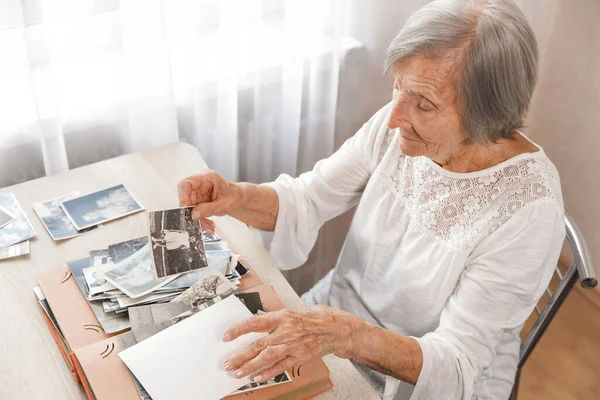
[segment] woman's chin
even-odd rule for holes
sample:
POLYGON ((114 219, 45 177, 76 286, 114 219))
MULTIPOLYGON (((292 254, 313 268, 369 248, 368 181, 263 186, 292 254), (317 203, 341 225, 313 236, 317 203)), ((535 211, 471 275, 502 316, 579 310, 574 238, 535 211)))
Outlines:
POLYGON ((408 156, 413 157, 422 156, 424 153, 422 144, 419 143, 401 139, 399 144, 401 149, 402 153, 408 156))

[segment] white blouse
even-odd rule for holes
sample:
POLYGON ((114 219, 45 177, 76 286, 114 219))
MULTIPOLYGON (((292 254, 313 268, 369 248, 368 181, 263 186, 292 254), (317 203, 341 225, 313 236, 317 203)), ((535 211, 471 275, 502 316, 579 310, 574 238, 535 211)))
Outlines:
POLYGON ((540 147, 538 152, 521 154, 485 170, 469 173, 453 173, 443 169, 426 157, 410 157, 401 153, 396 133, 387 127, 389 104, 377 113, 332 156, 317 163, 313 170, 295 179, 283 174, 271 185, 279 195, 279 212, 270 249, 271 255, 282 270, 297 267, 305 261, 324 222, 358 205, 351 227, 325 293, 325 303, 356 315, 371 323, 417 339, 423 351, 423 366, 417 383, 414 387, 391 377, 385 378, 385 399, 508 399, 515 375, 520 343, 519 332, 549 283, 565 236, 564 213, 558 172, 540 147))

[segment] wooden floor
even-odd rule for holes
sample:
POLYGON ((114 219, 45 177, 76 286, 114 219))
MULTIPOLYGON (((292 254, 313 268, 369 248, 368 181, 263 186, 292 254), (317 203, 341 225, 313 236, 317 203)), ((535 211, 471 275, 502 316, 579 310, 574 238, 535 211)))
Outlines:
POLYGON ((578 287, 571 292, 543 337, 524 366, 519 393, 519 400, 600 400, 600 290, 585 290, 578 287))

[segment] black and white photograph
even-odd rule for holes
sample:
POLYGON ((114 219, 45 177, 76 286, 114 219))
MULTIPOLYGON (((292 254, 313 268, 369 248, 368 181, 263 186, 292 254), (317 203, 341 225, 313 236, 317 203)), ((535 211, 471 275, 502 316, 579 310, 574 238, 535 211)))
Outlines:
POLYGON ((203 234, 205 251, 208 253, 208 252, 213 251, 228 250, 227 243, 222 241, 212 242, 207 242, 206 239, 206 235, 205 237, 203 232, 203 234))
POLYGON ((208 263, 203 243, 202 230, 200 223, 191 218, 191 207, 149 212, 149 219, 150 241, 154 271, 155 277, 160 278, 207 267, 208 263))
POLYGON ((210 268, 218 271, 227 277, 228 275, 228 268, 232 254, 231 250, 227 249, 228 250, 208 251, 206 253, 207 261, 210 268))
POLYGON ((92 266, 83 269, 83 274, 88 287, 89 292, 90 296, 92 296, 112 290, 116 289, 116 287, 105 279, 99 272, 112 269, 114 264, 110 263, 98 265, 93 264, 94 257, 91 257, 92 266))
POLYGON ((177 277, 173 276, 159 279, 155 279, 152 270, 152 263, 150 253, 149 243, 126 259, 114 264, 113 268, 109 270, 98 272, 104 278, 131 298, 135 298, 143 296, 152 292, 162 287, 177 277))
POLYGON ((36 236, 36 233, 13 193, 0 193, 0 205, 11 215, 15 217, 13 221, 10 222, 0 229, 0 248, 4 248, 16 244, 32 238, 36 236))
POLYGON ((79 196, 79 192, 74 192, 49 200, 41 202, 32 203, 32 207, 37 215, 40 219, 53 240, 57 241, 72 238, 77 236, 84 232, 78 232, 73 224, 61 207, 61 202, 73 199, 79 196))
POLYGON ((117 263, 127 258, 139 250, 143 247, 148 243, 148 237, 146 236, 141 237, 114 244, 108 246, 109 255, 113 262, 117 263))
POLYGON ((92 257, 87 257, 75 260, 67 261, 66 263, 77 284, 86 298, 90 298, 89 294, 89 290, 83 271, 86 268, 90 267, 92 262, 92 257))
POLYGON ((191 309, 191 305, 181 302, 170 302, 168 303, 148 305, 130 308, 129 313, 131 325, 131 330, 138 341, 142 341, 174 324, 172 318, 191 309))
POLYGON ((119 185, 69 200, 62 201, 61 206, 77 230, 79 231, 135 213, 144 209, 134 198, 130 192, 122 185, 119 185))
POLYGON ((252 314, 256 314, 260 311, 264 312, 268 311, 264 307, 261 300, 260 294, 257 292, 250 292, 246 293, 236 293, 235 296, 243 302, 246 307, 252 314))
POLYGON ((204 242, 207 243, 220 242, 221 240, 221 238, 215 233, 206 231, 202 233, 203 239, 204 242))
POLYGON ((4 248, 0 248, 0 260, 8 259, 26 255, 30 253, 30 249, 29 240, 21 242, 4 248))
POLYGON ((11 213, 0 205, 0 228, 4 227, 6 225, 14 220, 15 218, 11 213))
POLYGON ((173 301, 179 301, 191 304, 192 308, 196 310, 200 310, 205 308, 210 305, 214 304, 219 300, 223 299, 233 294, 239 289, 222 274, 217 271, 213 270, 208 274, 206 275, 195 284, 177 297, 173 301))
POLYGON ((291 382, 291 378, 287 372, 285 372, 269 380, 262 383, 258 383, 253 381, 241 387, 237 390, 230 394, 236 394, 241 393, 252 390, 255 390, 284 383, 291 382))
POLYGON ((189 288, 210 272, 210 268, 205 269, 196 270, 185 273, 179 275, 172 281, 165 285, 162 289, 167 290, 175 290, 182 289, 184 290, 189 288))

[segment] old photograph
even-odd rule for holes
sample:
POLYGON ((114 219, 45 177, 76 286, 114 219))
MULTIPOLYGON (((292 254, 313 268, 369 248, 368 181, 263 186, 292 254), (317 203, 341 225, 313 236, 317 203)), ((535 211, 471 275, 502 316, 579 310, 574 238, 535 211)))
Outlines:
POLYGON ((75 237, 84 232, 78 232, 78 231, 62 209, 60 204, 64 201, 73 199, 79 196, 79 192, 74 192, 49 200, 42 202, 32 203, 32 207, 37 215, 40 219, 53 240, 57 241, 75 237))
POLYGON ((230 394, 236 394, 241 393, 252 390, 255 390, 284 383, 291 382, 291 378, 287 372, 285 372, 267 381, 262 383, 258 383, 253 381, 241 387, 236 391, 230 394))
POLYGON ((94 226, 138 212, 144 209, 123 185, 120 185, 99 191, 73 199, 60 202, 61 206, 70 220, 78 231, 94 226))
POLYGON ((210 268, 205 268, 207 269, 196 270, 178 275, 174 280, 165 285, 162 289, 167 290, 173 290, 184 289, 184 290, 189 288, 210 272, 210 268))
POLYGON ((146 236, 141 237, 114 244, 108 246, 109 255, 113 262, 117 263, 127 258, 139 250, 143 247, 148 243, 148 237, 146 236))
POLYGON ((13 258, 29 254, 30 252, 30 247, 29 240, 28 240, 0 249, 0 260, 13 258))
MULTIPOLYGON (((82 270, 86 283, 88 287, 89 293, 92 296, 112 290, 116 289, 116 287, 105 279, 100 273, 101 272, 113 268, 114 264, 108 263, 109 264, 97 265, 93 265, 82 270)), ((90 257, 92 264, 94 258, 90 257)))
POLYGON ((191 219, 191 207, 150 212, 149 217, 150 242, 155 276, 159 278, 208 267, 208 263, 205 253, 202 236, 202 231, 200 223, 191 219))
POLYGON ((14 216, 0 205, 0 228, 4 227, 6 225, 11 222, 15 219, 14 216))
POLYGON ((150 249, 148 244, 121 262, 115 263, 113 268, 109 270, 98 272, 104 278, 131 298, 136 298, 148 294, 172 281, 177 276, 168 277, 159 279, 155 279, 152 270, 152 263, 150 253, 150 249))
POLYGON ((16 218, 0 229, 0 248, 4 248, 12 245, 32 238, 36 236, 36 233, 13 193, 0 193, 0 205, 16 218))
POLYGON ((207 305, 212 305, 217 301, 225 298, 237 292, 237 287, 232 283, 222 274, 214 270, 207 274, 195 284, 173 300, 174 301, 179 301, 188 303, 195 309, 201 309, 206 308, 207 305))
POLYGON ((138 341, 142 341, 174 324, 172 318, 191 309, 191 305, 181 302, 170 302, 168 303, 148 305, 144 306, 134 307, 129 310, 129 313, 132 331, 138 341))
POLYGON ((228 268, 232 254, 231 250, 227 249, 226 250, 208 251, 206 253, 208 265, 211 269, 214 269, 226 276, 229 274, 228 268))

